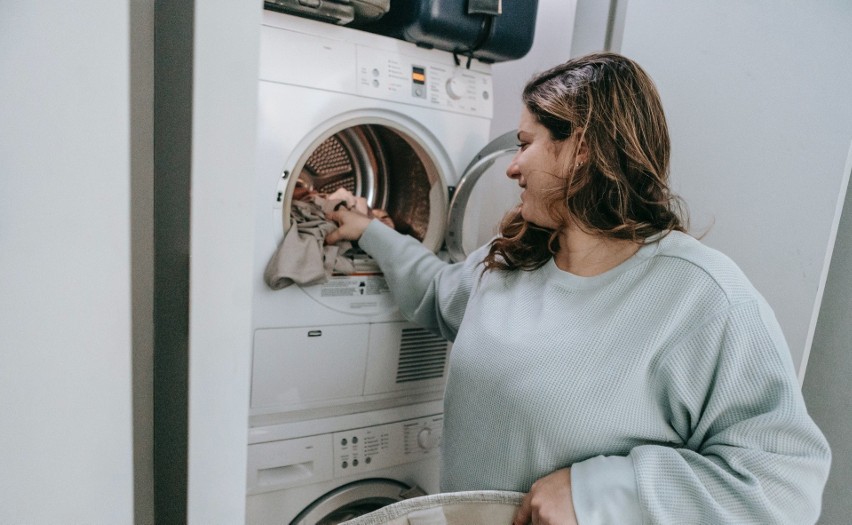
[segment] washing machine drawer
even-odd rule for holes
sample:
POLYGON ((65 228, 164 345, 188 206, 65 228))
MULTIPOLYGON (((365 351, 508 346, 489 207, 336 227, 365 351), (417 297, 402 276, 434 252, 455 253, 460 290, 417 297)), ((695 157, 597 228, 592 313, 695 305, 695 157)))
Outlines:
POLYGON ((330 433, 322 435, 250 445, 248 449, 248 494, 256 494, 316 483, 332 479, 333 475, 333 454, 331 454, 333 437, 330 433))

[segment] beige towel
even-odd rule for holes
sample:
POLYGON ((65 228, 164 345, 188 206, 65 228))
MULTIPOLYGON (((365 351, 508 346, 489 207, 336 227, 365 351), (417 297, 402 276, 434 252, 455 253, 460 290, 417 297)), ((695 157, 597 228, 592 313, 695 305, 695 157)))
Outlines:
POLYGON ((264 273, 264 280, 270 288, 277 290, 295 284, 308 285, 326 282, 333 272, 352 273, 354 269, 352 261, 343 255, 351 248, 351 242, 344 241, 328 246, 323 243, 326 235, 337 228, 335 222, 325 219, 325 212, 345 202, 337 200, 328 200, 315 195, 310 202, 293 201, 290 214, 291 226, 268 263, 264 273))

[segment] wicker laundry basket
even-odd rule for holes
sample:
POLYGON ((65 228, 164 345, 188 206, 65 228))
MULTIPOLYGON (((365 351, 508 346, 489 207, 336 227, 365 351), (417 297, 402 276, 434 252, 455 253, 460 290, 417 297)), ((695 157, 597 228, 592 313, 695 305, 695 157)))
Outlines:
POLYGON ((423 496, 397 502, 357 518, 345 522, 340 525, 510 525, 517 510, 525 494, 506 491, 470 491, 438 494, 423 496))

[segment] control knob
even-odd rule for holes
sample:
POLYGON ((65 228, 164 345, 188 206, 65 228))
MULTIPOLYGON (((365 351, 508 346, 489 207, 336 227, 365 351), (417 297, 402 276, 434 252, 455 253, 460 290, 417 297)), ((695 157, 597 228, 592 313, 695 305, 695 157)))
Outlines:
POLYGON ((449 97, 453 100, 459 100, 462 98, 464 91, 464 84, 458 77, 454 76, 447 80, 446 85, 446 91, 449 97))
POLYGON ((418 432, 417 437, 417 442, 421 449, 428 451, 434 448, 437 444, 438 440, 438 436, 433 432, 431 428, 427 426, 423 428, 418 432))

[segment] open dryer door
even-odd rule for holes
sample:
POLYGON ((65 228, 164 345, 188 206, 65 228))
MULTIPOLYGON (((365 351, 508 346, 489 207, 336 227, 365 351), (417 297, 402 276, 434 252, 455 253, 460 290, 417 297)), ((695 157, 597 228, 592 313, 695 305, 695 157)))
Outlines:
POLYGON ((454 261, 461 261, 470 253, 486 243, 498 233, 501 220, 512 209, 520 203, 521 190, 516 181, 507 177, 506 172, 508 165, 518 149, 516 129, 496 138, 480 151, 469 164, 459 180, 450 202, 445 242, 450 258, 454 261))

